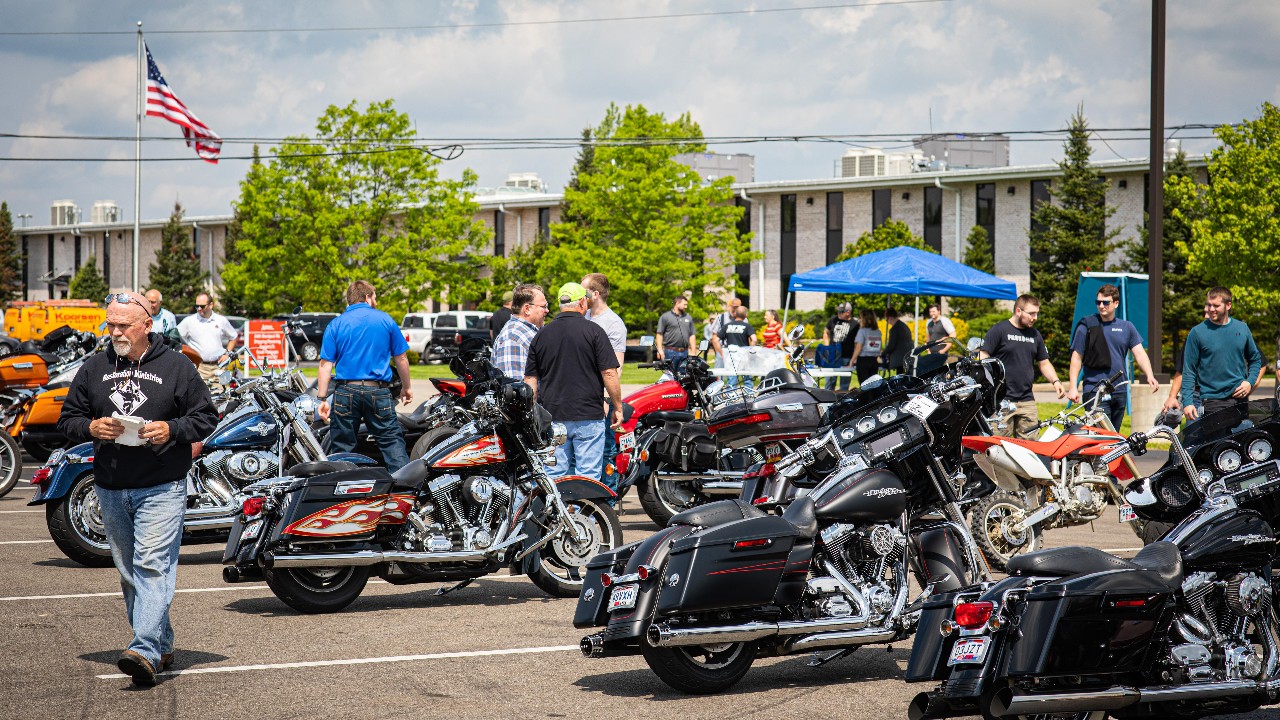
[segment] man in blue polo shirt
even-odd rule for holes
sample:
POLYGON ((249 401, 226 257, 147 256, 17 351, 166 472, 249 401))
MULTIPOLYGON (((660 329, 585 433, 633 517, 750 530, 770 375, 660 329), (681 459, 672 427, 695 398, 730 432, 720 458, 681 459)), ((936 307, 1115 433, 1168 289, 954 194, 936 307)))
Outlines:
POLYGON ((402 384, 400 399, 406 404, 412 401, 407 354, 408 346, 398 326, 389 315, 376 309, 376 293, 370 282, 354 281, 346 292, 347 309, 328 326, 323 338, 317 388, 319 397, 326 398, 330 376, 337 367, 332 411, 327 400, 322 401, 319 410, 321 418, 330 421, 331 452, 353 451, 356 447, 358 426, 362 420, 377 442, 387 468, 393 472, 409 463, 403 435, 395 411, 395 400, 390 391, 391 370, 389 361, 393 359, 402 384))

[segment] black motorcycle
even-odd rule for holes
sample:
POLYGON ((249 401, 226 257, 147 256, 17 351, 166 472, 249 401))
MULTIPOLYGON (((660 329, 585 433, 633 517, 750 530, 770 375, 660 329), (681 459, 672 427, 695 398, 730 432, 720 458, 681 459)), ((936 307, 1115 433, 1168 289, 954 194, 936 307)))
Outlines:
POLYGON ((565 427, 551 422, 549 413, 534 401, 532 389, 521 381, 505 379, 481 356, 465 371, 473 377, 493 379, 498 389, 473 400, 474 420, 428 453, 391 475, 383 468, 359 469, 344 463, 318 462, 291 469, 287 475, 254 485, 234 523, 224 556, 224 579, 230 582, 264 578, 274 593, 294 609, 311 613, 340 611, 358 597, 373 572, 392 584, 455 581, 446 593, 507 566, 513 574, 527 574, 536 585, 553 596, 577 596, 587 562, 595 553, 619 546, 622 529, 609 502, 616 496, 597 479, 578 476, 549 478, 543 465, 555 463, 554 446, 564 443, 565 427))
POLYGON ((802 493, 767 491, 755 506, 740 499, 707 504, 676 515, 668 528, 643 541, 592 559, 574 619, 575 628, 605 627, 581 640, 581 652, 591 658, 640 653, 663 682, 688 693, 710 693, 729 688, 744 676, 756 656, 829 650, 818 665, 842 657, 862 645, 900 641, 914 632, 923 600, 935 591, 951 591, 987 574, 957 503, 956 490, 965 480, 958 470, 960 430, 980 411, 992 390, 991 361, 955 367, 953 378, 933 383, 905 374, 866 383, 836 404, 824 415, 821 433, 760 472, 767 487, 801 487, 802 493), (909 603, 909 574, 914 574, 923 592, 909 603))
POLYGON ((1125 498, 1140 519, 1178 523, 1160 540, 1146 546, 1130 561, 1087 547, 1058 548, 1013 557, 1006 580, 971 586, 927 602, 906 675, 907 682, 942 682, 933 690, 916 696, 909 711, 910 718, 937 718, 980 713, 985 717, 1048 715, 1082 718, 1168 717, 1189 718, 1248 711, 1276 702, 1280 687, 1280 653, 1273 570, 1277 549, 1274 525, 1280 515, 1280 464, 1273 450, 1280 441, 1280 419, 1274 399, 1216 412, 1189 426, 1181 438, 1165 425, 1131 436, 1108 455, 1110 461, 1128 450, 1142 455, 1150 438, 1163 437, 1171 441, 1170 459, 1159 471, 1126 487, 1125 498))

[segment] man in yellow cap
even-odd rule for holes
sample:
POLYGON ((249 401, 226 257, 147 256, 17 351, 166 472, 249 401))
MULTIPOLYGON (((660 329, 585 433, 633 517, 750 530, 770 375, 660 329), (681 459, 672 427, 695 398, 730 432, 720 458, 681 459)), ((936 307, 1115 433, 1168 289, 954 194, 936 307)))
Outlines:
POLYGON ((615 410, 609 424, 618 426, 622 420, 619 363, 605 330, 585 317, 589 304, 588 292, 580 283, 572 282, 562 286, 554 297, 558 300, 559 314, 537 334, 530 346, 525 367, 525 382, 533 388, 539 401, 551 413, 553 420, 565 424, 568 434, 566 443, 556 449, 557 465, 548 471, 552 478, 574 473, 593 479, 601 477, 605 442, 604 409, 601 399, 606 390, 615 410))

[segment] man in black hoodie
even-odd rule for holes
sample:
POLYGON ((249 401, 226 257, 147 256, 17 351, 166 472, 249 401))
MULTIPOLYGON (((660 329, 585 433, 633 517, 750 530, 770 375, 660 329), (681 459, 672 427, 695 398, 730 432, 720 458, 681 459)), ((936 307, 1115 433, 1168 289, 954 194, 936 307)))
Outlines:
POLYGON ((116 664, 139 685, 155 685, 157 672, 166 669, 173 661, 173 635, 168 612, 173 599, 186 498, 186 475, 192 464, 192 444, 204 439, 217 424, 217 415, 207 388, 189 359, 166 347, 160 334, 151 332, 152 318, 144 296, 136 293, 116 293, 107 297, 106 325, 112 341, 110 348, 88 359, 73 379, 57 426, 73 442, 94 441, 94 481, 103 523, 121 581, 128 619, 135 636, 116 664))

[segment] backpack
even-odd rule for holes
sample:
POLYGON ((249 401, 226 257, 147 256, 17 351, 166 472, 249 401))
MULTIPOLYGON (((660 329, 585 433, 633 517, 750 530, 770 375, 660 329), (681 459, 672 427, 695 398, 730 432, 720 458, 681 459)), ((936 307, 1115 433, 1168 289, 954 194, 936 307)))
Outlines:
POLYGON ((1100 318, 1095 314, 1082 318, 1080 322, 1086 326, 1085 346, 1082 359, 1084 368, 1094 370, 1104 370, 1109 371, 1111 367, 1111 354, 1104 333, 1100 318))

